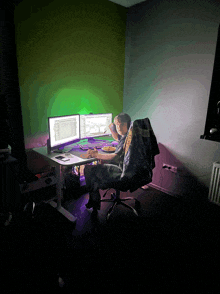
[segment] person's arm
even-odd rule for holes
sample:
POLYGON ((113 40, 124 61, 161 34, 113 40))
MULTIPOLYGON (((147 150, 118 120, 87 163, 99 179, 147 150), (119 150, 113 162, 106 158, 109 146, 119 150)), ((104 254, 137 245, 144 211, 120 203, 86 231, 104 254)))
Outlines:
POLYGON ((89 149, 87 152, 88 158, 95 158, 99 160, 105 160, 109 161, 114 159, 114 158, 118 155, 114 153, 108 154, 102 154, 98 152, 96 148, 93 149, 95 150, 89 149))
POLYGON ((118 133, 117 132, 113 132, 112 130, 112 136, 114 140, 118 141, 119 140, 118 135, 118 133))
POLYGON ((112 122, 109 126, 109 128, 112 134, 112 136, 114 139, 114 140, 118 141, 119 139, 117 131, 115 131, 114 125, 112 122))

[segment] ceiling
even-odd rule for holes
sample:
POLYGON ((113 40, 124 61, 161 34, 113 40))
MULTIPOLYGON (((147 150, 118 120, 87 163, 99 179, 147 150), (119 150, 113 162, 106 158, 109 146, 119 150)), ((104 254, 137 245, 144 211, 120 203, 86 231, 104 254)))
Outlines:
MULTIPOLYGON (((124 7, 128 7, 127 8, 139 3, 147 1, 145 0, 102 0, 105 1, 110 1, 120 5, 124 7)), ((23 1, 21 0, 12 0, 11 2, 15 4, 16 5, 17 5, 21 2, 23 1)))
MULTIPOLYGON (((145 0, 108 0, 110 1, 125 7, 130 7, 136 4, 147 1, 145 0)), ((105 1, 107 0, 103 0, 105 1)))

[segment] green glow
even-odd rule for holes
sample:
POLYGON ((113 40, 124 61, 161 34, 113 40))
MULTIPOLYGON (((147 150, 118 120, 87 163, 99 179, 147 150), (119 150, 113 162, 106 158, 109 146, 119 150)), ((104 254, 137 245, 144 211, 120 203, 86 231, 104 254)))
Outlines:
POLYGON ((48 129, 46 117, 72 114, 101 113, 112 112, 114 116, 123 110, 123 96, 125 49, 126 9, 109 1, 105 2, 98 0, 89 0, 87 4, 83 3, 75 3, 71 0, 63 0, 61 6, 60 1, 39 0, 34 3, 24 0, 16 7, 15 14, 16 40, 19 78, 24 130, 25 136, 32 136, 40 132, 45 133, 48 129))

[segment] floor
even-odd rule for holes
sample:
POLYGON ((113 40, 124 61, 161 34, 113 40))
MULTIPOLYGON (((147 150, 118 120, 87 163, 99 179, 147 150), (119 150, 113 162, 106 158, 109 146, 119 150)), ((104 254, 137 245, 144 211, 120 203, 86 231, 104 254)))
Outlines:
MULTIPOLYGON (((107 222, 106 217, 110 204, 103 203, 100 211, 95 215, 84 207, 88 200, 88 193, 79 197, 73 194, 71 199, 64 201, 63 206, 78 218, 76 225, 71 224, 49 205, 44 203, 38 204, 35 209, 34 219, 23 212, 15 216, 8 227, 1 226, 2 238, 1 246, 2 266, 5 272, 2 276, 5 293, 45 293, 49 291, 55 293, 153 293, 213 293, 219 293, 220 231, 220 207, 207 202, 196 203, 173 197, 151 188, 145 190, 139 189, 131 195, 140 202, 138 218, 131 210, 118 205, 107 222), (58 277, 64 284, 63 288, 58 286, 58 277)), ((123 193, 122 197, 130 196, 129 193, 123 193)), ((128 203, 134 206, 134 201, 128 203)), ((101 191, 101 196, 105 192, 101 191)))

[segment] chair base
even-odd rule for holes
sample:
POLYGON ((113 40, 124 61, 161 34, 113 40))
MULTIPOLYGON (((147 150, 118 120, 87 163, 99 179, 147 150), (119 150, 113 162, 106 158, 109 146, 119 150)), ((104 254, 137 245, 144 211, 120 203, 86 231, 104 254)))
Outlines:
POLYGON ((115 207, 118 205, 122 205, 128 208, 133 211, 136 216, 138 216, 138 214, 136 210, 131 206, 123 202, 130 200, 135 200, 135 204, 136 202, 137 204, 138 200, 132 197, 128 197, 123 199, 120 198, 118 193, 112 193, 111 195, 111 199, 101 199, 100 202, 112 202, 113 204, 108 211, 106 219, 108 220, 115 207))

